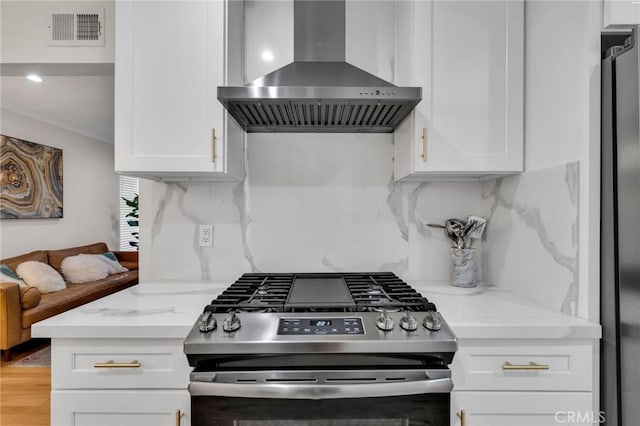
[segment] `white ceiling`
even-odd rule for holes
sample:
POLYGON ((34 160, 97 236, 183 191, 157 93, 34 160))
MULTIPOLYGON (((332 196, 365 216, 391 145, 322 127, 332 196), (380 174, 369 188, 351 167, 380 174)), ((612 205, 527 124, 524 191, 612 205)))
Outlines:
POLYGON ((22 75, 2 75, 0 79, 0 106, 7 109, 43 122, 81 134, 103 142, 112 144, 114 136, 114 80, 113 75, 81 76, 43 76, 44 81, 40 83, 35 83, 28 80, 22 75))

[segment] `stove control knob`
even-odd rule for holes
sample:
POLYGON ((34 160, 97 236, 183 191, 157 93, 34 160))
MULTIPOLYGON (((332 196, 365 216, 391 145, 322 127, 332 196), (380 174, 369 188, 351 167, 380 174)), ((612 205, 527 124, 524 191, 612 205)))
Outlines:
POLYGON ((436 331, 440 330, 442 325, 442 321, 440 318, 438 313, 432 312, 427 312, 427 313, 424 319, 423 324, 424 327, 431 331, 436 331))
POLYGON ((394 323, 392 318, 388 316, 387 312, 383 311, 378 317, 376 320, 376 326, 381 330, 385 331, 389 331, 393 329, 394 327, 394 323))
POLYGON ((209 332, 213 330, 217 327, 217 323, 216 318, 208 311, 200 316, 199 323, 199 331, 205 333, 209 332))
POLYGON ((418 322, 416 318, 409 312, 405 312, 402 318, 401 319, 399 324, 401 328, 407 331, 413 331, 417 330, 418 326, 418 322))
POLYGON ((231 332, 235 331, 241 327, 241 323, 239 318, 237 317, 235 312, 232 312, 224 319, 222 329, 227 332, 231 332))

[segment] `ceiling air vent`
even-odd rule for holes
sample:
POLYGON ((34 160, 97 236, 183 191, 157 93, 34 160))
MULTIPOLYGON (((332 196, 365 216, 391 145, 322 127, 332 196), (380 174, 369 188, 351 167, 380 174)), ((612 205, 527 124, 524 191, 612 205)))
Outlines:
POLYGON ((51 13, 51 19, 49 27, 51 37, 49 42, 49 46, 104 46, 104 10, 85 11, 72 13, 64 12, 57 12, 51 13))

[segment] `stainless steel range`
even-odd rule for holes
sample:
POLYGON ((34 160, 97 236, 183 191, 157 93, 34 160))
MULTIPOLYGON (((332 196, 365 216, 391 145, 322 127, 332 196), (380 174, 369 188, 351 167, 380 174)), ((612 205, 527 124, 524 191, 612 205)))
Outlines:
POLYGON ((449 365, 457 348, 455 336, 433 304, 392 273, 290 274, 253 274, 244 275, 207 306, 184 342, 184 352, 194 369, 191 375, 192 425, 280 426, 449 425, 449 395, 452 385, 449 365))

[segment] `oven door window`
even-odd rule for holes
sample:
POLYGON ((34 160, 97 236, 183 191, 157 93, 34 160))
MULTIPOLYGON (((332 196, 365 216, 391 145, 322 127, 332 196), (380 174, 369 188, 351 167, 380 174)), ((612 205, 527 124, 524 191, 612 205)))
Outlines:
POLYGON ((192 396, 192 426, 409 426, 449 426, 450 393, 432 393, 427 394, 385 397, 310 400, 306 399, 238 398, 211 396, 192 396))

